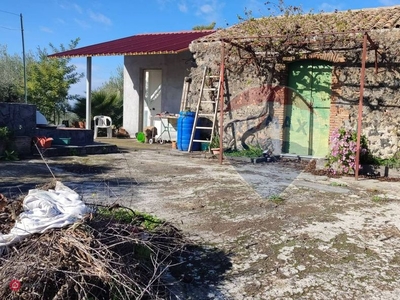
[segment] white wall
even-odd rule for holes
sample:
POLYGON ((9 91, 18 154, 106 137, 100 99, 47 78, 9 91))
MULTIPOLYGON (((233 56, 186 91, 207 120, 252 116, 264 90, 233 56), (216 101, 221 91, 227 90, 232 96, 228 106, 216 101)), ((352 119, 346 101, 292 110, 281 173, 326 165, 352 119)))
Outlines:
POLYGON ((162 69, 162 79, 161 104, 162 112, 167 111, 171 113, 179 113, 180 103, 181 101, 184 77, 189 75, 190 68, 191 54, 188 50, 179 54, 152 55, 132 56, 124 56, 124 94, 123 117, 123 127, 127 130, 131 137, 134 137, 136 133, 142 130, 142 116, 143 110, 142 87, 142 73, 143 69, 162 69))

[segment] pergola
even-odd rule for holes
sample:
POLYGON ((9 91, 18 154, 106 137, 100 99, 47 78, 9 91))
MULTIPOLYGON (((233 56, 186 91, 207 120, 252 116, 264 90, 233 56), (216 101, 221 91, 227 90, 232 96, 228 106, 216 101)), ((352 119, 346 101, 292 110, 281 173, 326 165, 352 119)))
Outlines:
MULTIPOLYGON (((358 107, 357 143, 355 175, 356 181, 358 179, 360 156, 360 146, 362 122, 363 100, 364 92, 365 74, 367 50, 371 50, 375 50, 375 72, 377 72, 377 65, 378 45, 374 43, 369 35, 367 31, 348 31, 346 32, 316 33, 292 35, 288 39, 288 35, 243 36, 235 36, 215 38, 213 41, 221 43, 221 50, 220 79, 221 83, 220 102, 220 124, 223 124, 224 87, 225 73, 225 44, 239 45, 241 41, 259 41, 263 39, 268 40, 281 40, 288 46, 292 46, 297 49, 303 49, 305 55, 311 51, 318 52, 328 51, 358 51, 362 50, 361 68, 360 75, 360 87, 358 107), (351 46, 348 45, 349 41, 351 46), (368 49, 368 43, 370 46, 368 49)), ((220 140, 220 148, 223 149, 223 125, 219 127, 220 140)), ((222 164, 223 156, 219 155, 219 163, 222 164)), ((270 55, 271 60, 276 56, 272 51, 270 55)), ((206 37, 204 40, 210 41, 206 37)))

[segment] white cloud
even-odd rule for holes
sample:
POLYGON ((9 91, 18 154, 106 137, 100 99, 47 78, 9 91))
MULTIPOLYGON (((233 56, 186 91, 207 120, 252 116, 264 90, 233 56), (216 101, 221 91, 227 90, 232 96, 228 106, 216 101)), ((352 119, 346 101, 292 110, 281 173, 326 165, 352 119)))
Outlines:
POLYGON ((65 20, 60 18, 58 18, 55 20, 59 23, 64 25, 65 24, 66 24, 65 20))
POLYGON ((207 22, 217 22, 217 23, 221 21, 223 13, 223 9, 225 5, 225 3, 221 1, 217 0, 195 0, 197 1, 193 1, 193 5, 194 9, 196 15, 202 18, 207 22))
POLYGON ((75 23, 76 23, 82 28, 86 29, 91 27, 86 21, 77 19, 76 18, 74 19, 75 23))
POLYGON ((83 12, 82 8, 78 5, 75 3, 72 4, 72 5, 75 10, 80 14, 84 13, 83 12))
POLYGON ((104 24, 108 26, 112 25, 112 23, 110 19, 104 15, 100 13, 96 13, 90 10, 89 11, 89 16, 93 21, 104 24))
POLYGON ((40 31, 48 33, 53 33, 53 29, 52 31, 50 28, 43 26, 41 26, 40 29, 40 31))
POLYGON ((58 3, 59 7, 65 10, 74 10, 80 14, 84 13, 83 12, 82 8, 77 4, 72 2, 66 1, 59 1, 58 3))
POLYGON ((187 13, 188 11, 188 7, 186 2, 184 1, 185 2, 178 3, 178 7, 180 12, 187 13))
POLYGON ((215 12, 214 8, 211 5, 207 4, 205 5, 203 5, 199 8, 202 14, 211 14, 215 12))
POLYGON ((173 0, 157 0, 158 5, 161 10, 162 10, 173 0))

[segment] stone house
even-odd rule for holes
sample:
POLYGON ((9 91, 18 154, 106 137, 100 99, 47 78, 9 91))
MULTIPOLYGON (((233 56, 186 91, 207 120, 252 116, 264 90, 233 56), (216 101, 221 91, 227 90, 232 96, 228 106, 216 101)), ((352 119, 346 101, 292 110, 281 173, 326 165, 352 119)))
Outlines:
POLYGON ((334 130, 342 127, 357 130, 359 118, 361 122, 361 133, 367 137, 370 149, 375 156, 388 159, 400 150, 400 6, 327 13, 273 17, 250 20, 191 42, 190 50, 194 55, 197 66, 191 69, 192 82, 189 95, 189 104, 193 110, 197 103, 204 67, 209 68, 209 73, 218 74, 222 64, 224 71, 224 146, 241 149, 251 145, 258 145, 277 154, 323 157, 329 153, 329 139, 334 130))

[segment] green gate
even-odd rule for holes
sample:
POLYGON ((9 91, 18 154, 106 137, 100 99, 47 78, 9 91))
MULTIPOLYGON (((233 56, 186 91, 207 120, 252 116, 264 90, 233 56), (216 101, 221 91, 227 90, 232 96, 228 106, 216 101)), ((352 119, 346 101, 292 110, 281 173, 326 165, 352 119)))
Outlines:
POLYGON ((323 157, 327 155, 329 150, 329 129, 331 94, 332 72, 332 66, 329 62, 317 60, 304 60, 291 63, 289 69, 288 88, 289 86, 288 101, 285 110, 283 146, 282 152, 292 154, 319 157, 323 157))

